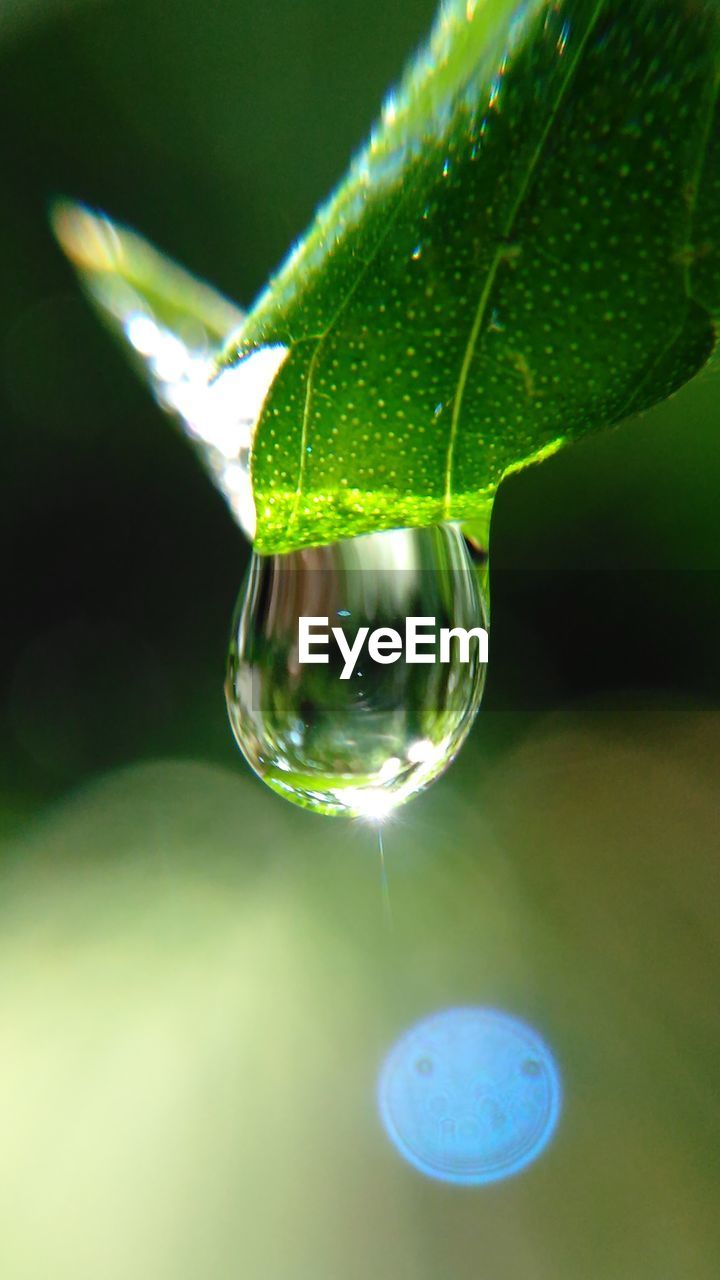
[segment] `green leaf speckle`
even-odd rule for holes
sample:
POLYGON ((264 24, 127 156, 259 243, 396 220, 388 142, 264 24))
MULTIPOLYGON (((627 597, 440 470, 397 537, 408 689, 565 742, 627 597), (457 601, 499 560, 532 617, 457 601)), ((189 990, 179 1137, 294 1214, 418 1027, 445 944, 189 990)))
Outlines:
POLYGON ((222 360, 232 364, 262 345, 282 343, 291 349, 268 395, 255 432, 252 465, 259 551, 276 552, 397 525, 422 525, 450 519, 487 521, 494 493, 503 475, 670 395, 705 364, 715 348, 715 317, 720 306, 718 84, 720 21, 716 4, 687 0, 561 0, 555 3, 461 2, 445 5, 428 46, 385 106, 382 120, 345 180, 233 338, 222 360))

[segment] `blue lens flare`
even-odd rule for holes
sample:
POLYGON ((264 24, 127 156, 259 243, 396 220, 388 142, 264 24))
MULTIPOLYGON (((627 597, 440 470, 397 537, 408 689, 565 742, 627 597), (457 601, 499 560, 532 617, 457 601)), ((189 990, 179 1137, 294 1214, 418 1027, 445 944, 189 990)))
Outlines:
POLYGON ((492 1009, 467 1007, 441 1011, 415 1024, 392 1047, 381 1068, 378 1084, 378 1100, 381 1117, 390 1140, 405 1159, 425 1176, 459 1185, 479 1185, 509 1177, 521 1171, 543 1152, 555 1132, 563 1100, 559 1071, 550 1050, 535 1030, 515 1017, 492 1009))

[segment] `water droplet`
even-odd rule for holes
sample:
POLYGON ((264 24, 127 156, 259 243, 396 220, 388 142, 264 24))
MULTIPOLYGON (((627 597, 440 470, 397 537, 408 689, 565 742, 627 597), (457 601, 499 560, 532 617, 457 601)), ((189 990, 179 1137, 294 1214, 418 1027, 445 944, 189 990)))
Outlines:
POLYGON ((480 1185, 516 1174, 539 1156, 554 1135, 561 1109, 561 1087, 558 1069, 551 1053, 536 1031, 520 1020, 492 1009, 460 1008, 435 1013, 408 1030, 391 1049, 380 1072, 377 1098, 386 1133, 402 1156, 424 1175, 447 1182, 465 1185, 480 1185))
POLYGON ((226 688, 228 711, 236 741, 251 766, 270 787, 293 802, 318 812, 380 819, 439 776, 451 762, 470 729, 481 700, 486 670, 477 638, 471 640, 466 662, 456 639, 450 644, 449 661, 407 663, 404 652, 396 653, 394 633, 405 641, 407 618, 432 619, 438 643, 417 651, 440 656, 440 629, 487 627, 487 613, 479 579, 459 529, 449 525, 419 530, 397 530, 364 536, 322 548, 303 549, 288 555, 267 557, 254 555, 233 622, 226 688), (299 618, 323 619, 313 630, 313 662, 300 662, 299 618), (347 665, 333 630, 336 626, 348 647, 359 643, 354 669, 341 678, 347 665), (373 631, 378 649, 369 648, 373 631))

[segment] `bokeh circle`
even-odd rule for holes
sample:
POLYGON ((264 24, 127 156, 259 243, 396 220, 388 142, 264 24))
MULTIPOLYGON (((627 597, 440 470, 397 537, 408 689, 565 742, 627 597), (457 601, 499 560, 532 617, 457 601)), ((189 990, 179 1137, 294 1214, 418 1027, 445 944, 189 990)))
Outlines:
POLYGON ((521 1171, 545 1150, 556 1128, 562 1105, 560 1074, 553 1055, 537 1031, 518 1019, 495 1009, 467 1007, 441 1011, 412 1026, 391 1048, 381 1068, 378 1084, 378 1106, 388 1136, 402 1156, 425 1176, 460 1185, 478 1185, 506 1178, 521 1171))

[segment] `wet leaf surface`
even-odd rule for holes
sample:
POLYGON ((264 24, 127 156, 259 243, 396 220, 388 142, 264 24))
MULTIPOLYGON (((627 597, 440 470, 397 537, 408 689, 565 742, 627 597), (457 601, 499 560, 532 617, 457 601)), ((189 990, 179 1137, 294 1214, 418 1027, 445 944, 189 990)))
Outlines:
POLYGON ((381 122, 336 193, 260 299, 224 355, 229 364, 268 344, 284 344, 290 351, 268 395, 256 431, 252 463, 259 551, 285 551, 385 527, 459 519, 486 522, 502 475, 664 398, 702 368, 713 352, 720 286, 717 238, 719 169, 716 130, 720 26, 716 5, 682 0, 619 0, 473 4, 464 0, 445 7, 428 45, 385 105, 381 122))

